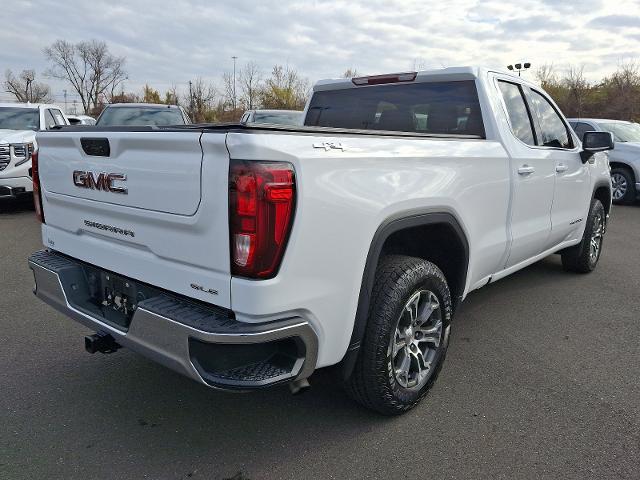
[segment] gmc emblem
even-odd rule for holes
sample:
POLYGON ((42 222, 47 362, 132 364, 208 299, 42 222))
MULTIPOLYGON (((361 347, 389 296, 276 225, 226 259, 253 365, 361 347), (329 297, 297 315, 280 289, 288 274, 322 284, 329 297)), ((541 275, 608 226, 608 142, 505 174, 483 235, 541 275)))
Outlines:
POLYGON ((79 171, 77 170, 73 172, 73 183, 78 187, 124 194, 128 194, 128 188, 114 185, 114 182, 125 182, 127 177, 123 174, 115 173, 99 173, 96 179, 92 171, 79 171))

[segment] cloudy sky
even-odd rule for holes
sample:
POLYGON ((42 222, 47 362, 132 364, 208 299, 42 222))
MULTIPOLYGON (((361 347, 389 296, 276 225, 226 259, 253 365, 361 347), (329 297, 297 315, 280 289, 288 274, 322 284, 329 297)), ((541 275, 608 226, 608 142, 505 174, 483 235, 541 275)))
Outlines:
MULTIPOLYGON (((129 76, 125 89, 138 91, 145 82, 162 91, 174 84, 183 90, 189 80, 198 77, 217 81, 224 71, 232 70, 232 56, 237 56, 239 64, 254 60, 266 74, 275 63, 291 65, 311 81, 338 76, 350 67, 364 74, 412 70, 416 66, 424 68, 472 64, 499 67, 522 60, 530 61, 534 67, 550 62, 560 69, 570 64, 583 65, 586 76, 594 80, 612 72, 621 61, 640 60, 640 0, 524 0, 500 1, 454 0, 444 1, 420 0, 313 1, 309 0, 216 1, 176 0, 83 1, 73 0, 9 0, 3 3, 0 36, 0 70, 34 68, 40 73, 48 67, 41 49, 60 38, 75 42, 94 38, 106 41, 114 53, 126 57, 129 76)), ((65 84, 49 81, 59 102, 65 84)))

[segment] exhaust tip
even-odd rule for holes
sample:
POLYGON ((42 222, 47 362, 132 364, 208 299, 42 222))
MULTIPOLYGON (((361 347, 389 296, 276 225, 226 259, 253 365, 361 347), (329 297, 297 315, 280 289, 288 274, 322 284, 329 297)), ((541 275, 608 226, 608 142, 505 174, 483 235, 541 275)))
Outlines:
POLYGON ((98 333, 91 335, 87 335, 84 340, 85 344, 85 350, 89 353, 93 354, 98 352, 106 354, 115 352, 121 347, 110 334, 98 333))

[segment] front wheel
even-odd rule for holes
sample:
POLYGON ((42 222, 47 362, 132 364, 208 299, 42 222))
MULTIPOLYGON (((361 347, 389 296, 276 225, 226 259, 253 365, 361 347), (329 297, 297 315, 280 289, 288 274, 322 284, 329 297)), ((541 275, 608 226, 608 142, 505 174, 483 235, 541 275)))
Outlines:
POLYGON ((450 292, 442 271, 434 264, 422 259, 406 256, 392 255, 382 259, 376 273, 376 278, 372 294, 372 302, 364 338, 353 372, 346 385, 349 395, 366 407, 387 415, 395 415, 405 412, 417 404, 427 393, 435 381, 442 366, 448 346, 452 307, 450 292))
POLYGON ((563 268, 568 271, 583 273, 588 273, 594 270, 601 255, 605 232, 606 232, 606 214, 603 204, 597 199, 593 199, 591 203, 590 210, 587 219, 582 241, 577 245, 564 250, 561 255, 563 268))

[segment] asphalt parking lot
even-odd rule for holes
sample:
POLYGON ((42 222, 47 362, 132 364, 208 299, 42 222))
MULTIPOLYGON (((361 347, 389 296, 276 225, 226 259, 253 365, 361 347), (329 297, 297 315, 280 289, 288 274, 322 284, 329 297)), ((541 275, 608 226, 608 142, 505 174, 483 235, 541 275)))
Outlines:
POLYGON ((1 286, 0 301, 0 479, 188 479, 202 479, 519 478, 640 478, 640 206, 614 207, 599 268, 590 276, 563 273, 556 255, 470 295, 455 319, 452 342, 445 367, 433 391, 420 406, 400 418, 384 418, 362 409, 347 399, 328 373, 317 373, 307 394, 292 397, 286 387, 249 394, 225 394, 212 391, 124 349, 113 355, 89 355, 82 350, 85 331, 32 296, 32 279, 25 257, 41 247, 38 222, 28 204, 0 203, 1 286))

